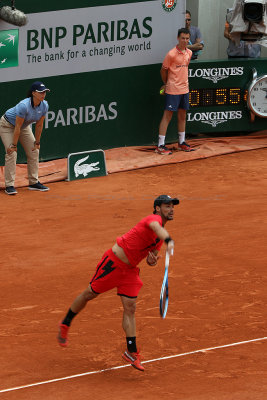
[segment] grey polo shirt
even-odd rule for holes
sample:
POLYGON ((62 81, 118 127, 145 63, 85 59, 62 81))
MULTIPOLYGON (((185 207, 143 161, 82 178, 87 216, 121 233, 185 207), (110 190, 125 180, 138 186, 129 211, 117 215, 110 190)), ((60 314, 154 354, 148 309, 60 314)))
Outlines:
MULTIPOLYGON (((189 30, 190 30, 190 40, 191 44, 195 44, 197 38, 201 39, 202 37, 201 33, 199 28, 194 26, 191 26, 189 30)), ((199 53, 199 51, 193 51, 192 59, 196 59, 199 53)), ((203 43, 205 42, 201 41, 202 44, 205 44, 203 43)))

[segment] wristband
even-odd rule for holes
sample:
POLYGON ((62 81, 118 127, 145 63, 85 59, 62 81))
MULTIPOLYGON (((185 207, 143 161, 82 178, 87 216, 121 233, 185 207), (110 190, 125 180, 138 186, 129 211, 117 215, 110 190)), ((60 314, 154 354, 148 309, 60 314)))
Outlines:
POLYGON ((35 141, 34 144, 36 145, 40 145, 40 142, 35 141))
POLYGON ((164 240, 167 245, 171 240, 172 242, 172 238, 170 237, 168 237, 164 240))
POLYGON ((17 148, 17 145, 16 145, 12 143, 9 147, 12 148, 17 148))

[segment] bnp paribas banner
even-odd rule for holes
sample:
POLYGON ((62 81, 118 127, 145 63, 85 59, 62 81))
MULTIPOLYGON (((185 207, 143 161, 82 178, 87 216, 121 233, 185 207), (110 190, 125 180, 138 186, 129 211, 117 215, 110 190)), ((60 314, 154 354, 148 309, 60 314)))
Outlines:
MULTIPOLYGON (((185 25, 185 0, 152 0, 148 1, 118 0, 87 1, 76 0, 36 2, 29 0, 21 3, 21 9, 27 14, 28 24, 22 27, 11 25, 0 20, 0 115, 23 99, 33 81, 42 80, 51 91, 46 98, 49 104, 49 111, 46 117, 41 143, 40 160, 47 160, 66 157, 71 153, 125 146, 155 144, 158 137, 158 126, 163 112, 164 100, 159 94, 159 89, 162 84, 160 73, 161 64, 166 53, 177 44, 177 30, 185 25), (87 2, 89 7, 83 7, 87 2)), ((18 162, 25 162, 26 158, 22 149, 18 149, 18 162)), ((0 140, 0 165, 4 164, 4 151, 0 140)), ((170 127, 169 140, 177 136, 176 128, 170 127)))
POLYGON ((28 25, 16 29, 10 25, 0 21, 0 54, 1 82, 6 82, 37 77, 46 77, 80 73, 161 63, 166 52, 176 44, 177 29, 184 25, 185 0, 156 0, 133 3, 63 10, 28 14, 28 25))

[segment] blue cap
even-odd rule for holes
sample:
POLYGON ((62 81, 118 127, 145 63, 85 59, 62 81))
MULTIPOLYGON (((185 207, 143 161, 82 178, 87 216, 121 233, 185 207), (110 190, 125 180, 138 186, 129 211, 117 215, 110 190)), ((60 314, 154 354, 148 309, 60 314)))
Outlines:
POLYGON ((31 91, 35 91, 40 92, 49 91, 50 93, 50 89, 46 88, 46 87, 42 82, 38 81, 37 81, 33 83, 31 87, 31 91))

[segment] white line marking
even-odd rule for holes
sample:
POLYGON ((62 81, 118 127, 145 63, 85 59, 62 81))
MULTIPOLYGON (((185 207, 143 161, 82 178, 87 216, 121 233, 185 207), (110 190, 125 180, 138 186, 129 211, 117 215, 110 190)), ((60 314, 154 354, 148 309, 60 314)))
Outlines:
MULTIPOLYGON (((124 368, 131 366, 130 364, 99 370, 88 372, 83 373, 49 380, 35 383, 6 389, 0 390, 0 393, 10 392, 12 391, 19 390, 51 383, 72 379, 85 376, 91 375, 124 368)), ((186 356, 198 353, 204 353, 213 350, 231 347, 244 344, 261 341, 267 340, 267 337, 258 338, 244 341, 237 342, 229 344, 218 346, 206 348, 193 351, 159 358, 143 361, 142 364, 150 363, 158 361, 164 360, 186 356)))

